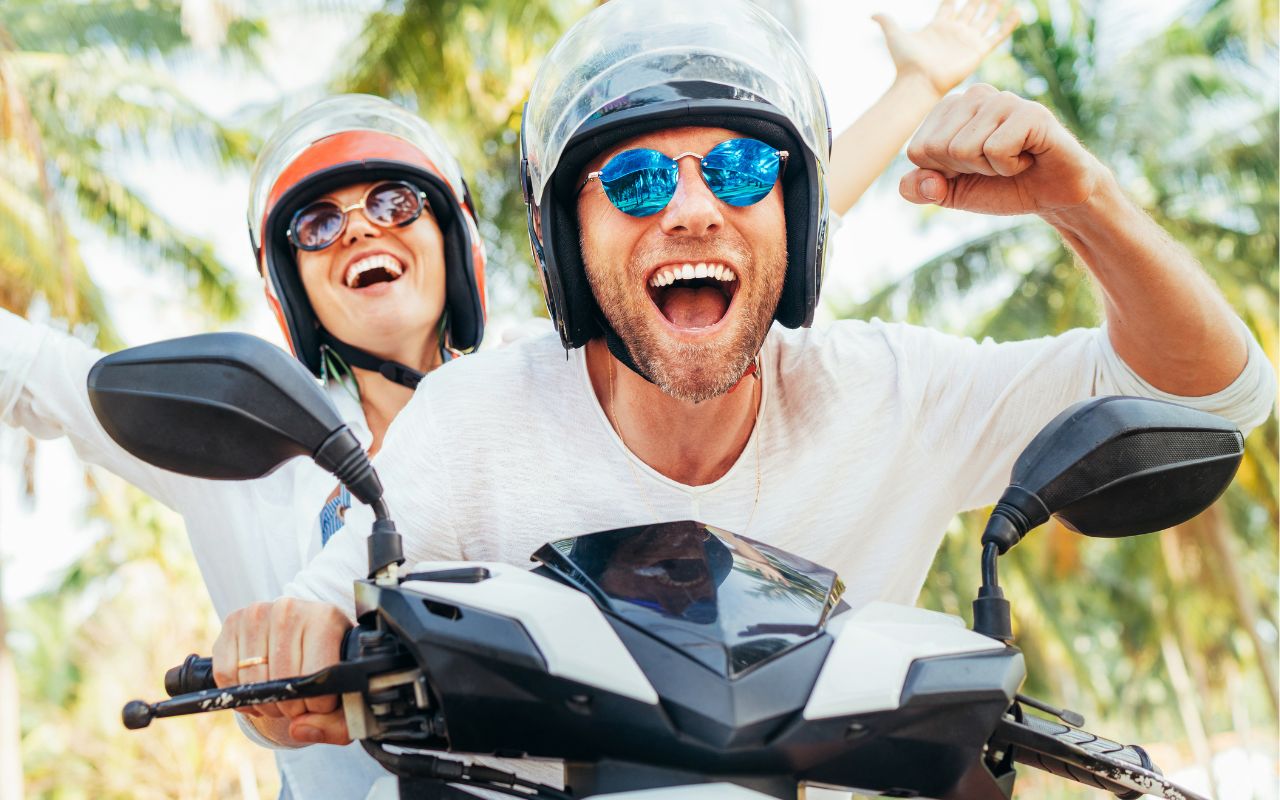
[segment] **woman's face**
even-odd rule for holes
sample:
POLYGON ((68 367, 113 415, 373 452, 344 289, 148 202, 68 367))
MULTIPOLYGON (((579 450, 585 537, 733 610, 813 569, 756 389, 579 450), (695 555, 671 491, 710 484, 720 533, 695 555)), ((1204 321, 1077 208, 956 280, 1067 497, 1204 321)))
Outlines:
MULTIPOLYGON (((335 242, 318 251, 295 250, 300 278, 319 322, 336 338, 369 353, 412 366, 426 366, 438 348, 436 335, 445 300, 445 276, 442 234, 425 201, 422 215, 405 227, 384 228, 372 223, 360 208, 349 210, 345 228, 335 242)), ((361 202, 376 183, 355 183, 314 198, 334 202, 342 209, 361 202)))

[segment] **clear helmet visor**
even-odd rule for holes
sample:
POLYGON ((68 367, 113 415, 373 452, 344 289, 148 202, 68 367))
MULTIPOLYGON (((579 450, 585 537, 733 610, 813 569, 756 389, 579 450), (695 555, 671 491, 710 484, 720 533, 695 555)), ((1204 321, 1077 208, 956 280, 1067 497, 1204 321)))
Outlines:
POLYGON ((676 98, 660 87, 703 84, 723 87, 723 97, 768 103, 792 121, 801 138, 825 171, 830 147, 830 132, 823 92, 797 41, 780 23, 761 8, 745 0, 611 0, 585 17, 564 35, 544 59, 533 84, 524 120, 525 153, 534 198, 541 197, 569 142, 585 123, 612 114, 676 98))
MULTIPOLYGON (((360 132, 389 135, 416 148, 435 168, 435 172, 448 183, 460 204, 464 202, 465 192, 461 169, 440 136, 421 118, 383 98, 361 94, 347 94, 331 97, 314 103, 285 120, 262 149, 251 175, 248 223, 253 247, 257 250, 262 246, 262 227, 269 203, 284 187, 276 187, 281 177, 299 157, 319 142, 336 135, 360 132)), ((307 170, 311 175, 331 165, 318 164, 307 170)))

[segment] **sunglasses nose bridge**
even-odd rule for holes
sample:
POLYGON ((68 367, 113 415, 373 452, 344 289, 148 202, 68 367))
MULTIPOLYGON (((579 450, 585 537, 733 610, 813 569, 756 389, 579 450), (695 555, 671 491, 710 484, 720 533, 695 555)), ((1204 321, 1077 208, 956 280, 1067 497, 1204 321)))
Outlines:
POLYGON ((670 234, 686 234, 701 236, 712 232, 724 224, 719 201, 706 183, 702 175, 702 156, 695 153, 684 153, 673 159, 679 166, 678 180, 674 194, 663 211, 663 229, 670 234), (690 156, 695 157, 694 161, 684 160, 690 156))
POLYGON ((343 208, 343 227, 335 241, 341 240, 351 242, 360 238, 381 236, 381 226, 370 217, 366 200, 362 200, 343 208))

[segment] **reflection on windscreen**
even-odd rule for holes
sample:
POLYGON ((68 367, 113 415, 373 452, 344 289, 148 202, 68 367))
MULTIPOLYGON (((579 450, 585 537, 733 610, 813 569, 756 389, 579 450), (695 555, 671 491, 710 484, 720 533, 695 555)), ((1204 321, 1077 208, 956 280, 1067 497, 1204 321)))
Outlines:
POLYGON ((780 550, 698 522, 681 521, 600 532, 554 542, 540 549, 534 556, 592 596, 605 609, 726 676, 735 676, 767 659, 816 637, 843 589, 834 572, 780 550))

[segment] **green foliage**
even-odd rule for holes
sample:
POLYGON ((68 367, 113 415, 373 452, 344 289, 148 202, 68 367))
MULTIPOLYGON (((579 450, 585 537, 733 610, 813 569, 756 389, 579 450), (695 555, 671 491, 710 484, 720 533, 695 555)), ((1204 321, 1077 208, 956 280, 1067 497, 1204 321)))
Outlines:
MULTIPOLYGON (((1005 559, 1005 575, 1031 677, 1027 690, 1124 725, 1126 733, 1170 740, 1179 728, 1194 746, 1200 737, 1236 727, 1232 709, 1242 703, 1263 710, 1253 722, 1273 731, 1276 723, 1274 638, 1277 559, 1277 427, 1270 423, 1248 437, 1246 462, 1229 494, 1205 516, 1160 537, 1088 543, 1053 524, 1005 559)), ((1037 16, 1013 35, 1013 69, 998 80, 1004 87, 1045 104, 1118 176, 1130 195, 1200 261, 1275 361, 1277 353, 1277 256, 1280 252, 1279 143, 1274 73, 1276 42, 1239 20, 1276 17, 1274 3, 1211 2, 1198 4, 1154 38, 1121 57, 1099 52, 1094 4, 1036 2, 1037 16)), ((1051 227, 1034 220, 1021 221, 946 251, 843 314, 904 319, 978 337, 1029 339, 1099 322, 1103 312, 1089 280, 1051 227)), ((969 615, 968 600, 974 596, 983 514, 959 517, 939 552, 921 600, 926 605, 969 615)))
MULTIPOLYGON (((0 7, 0 306, 22 314, 39 297, 68 324, 95 328, 99 347, 119 346, 103 298, 85 268, 69 219, 84 222, 122 243, 146 267, 179 271, 203 310, 218 319, 230 319, 240 312, 232 275, 207 244, 179 230, 121 179, 117 160, 123 155, 172 156, 222 165, 245 164, 254 149, 248 136, 220 125, 187 100, 167 77, 169 66, 188 52, 190 44, 180 25, 180 1, 6 0, 0 7)), ((0 663, 8 660, 7 644, 16 644, 24 782, 33 797, 215 797, 270 779, 270 762, 242 738, 230 719, 180 726, 151 739, 121 735, 117 708, 132 696, 158 694, 157 679, 183 641, 204 648, 214 631, 207 600, 189 591, 198 581, 172 520, 161 523, 157 504, 134 493, 121 503, 111 493, 97 496, 98 513, 119 525, 71 569, 58 589, 24 604, 12 617, 19 633, 8 635, 6 615, 0 614, 0 663)), ((256 21, 234 20, 227 29, 227 48, 243 59, 265 30, 256 21)), ((14 702, 7 674, 0 673, 0 702, 14 702)), ((8 728, 0 732, 0 748, 13 748, 8 728)))
POLYGON ((520 115, 539 60, 565 28, 593 5, 585 0, 526 2, 522 0, 405 0, 371 14, 347 63, 353 66, 335 82, 340 91, 366 92, 392 98, 418 110, 454 145, 476 202, 494 286, 491 291, 525 313, 545 313, 535 273, 529 267, 529 245, 517 171, 520 115))
MULTIPOLYGON (((169 81, 165 59, 179 58, 189 43, 180 26, 180 2, 100 2, 15 0, 0 6, 0 161, 6 168, 0 172, 0 306, 23 312, 38 295, 46 300, 54 314, 73 324, 95 324, 101 346, 118 345, 98 290, 88 278, 67 220, 77 216, 127 245, 131 254, 147 267, 178 269, 203 309, 217 319, 230 319, 240 311, 232 274, 207 245, 175 229, 165 217, 121 181, 115 161, 124 153, 197 159, 225 165, 246 163, 252 154, 252 139, 243 132, 230 130, 201 112, 169 81)), ((231 23, 227 37, 231 49, 248 50, 264 30, 259 23, 243 20, 231 23)))
POLYGON ((119 710, 130 699, 163 697, 162 676, 185 652, 206 651, 219 626, 203 590, 178 519, 145 495, 110 475, 101 477, 90 513, 104 533, 55 585, 12 609, 14 655, 20 679, 22 753, 27 793, 30 797, 75 798, 245 797, 247 789, 265 795, 276 780, 271 755, 245 739, 229 714, 166 721, 144 731, 128 732, 120 727, 119 710))

